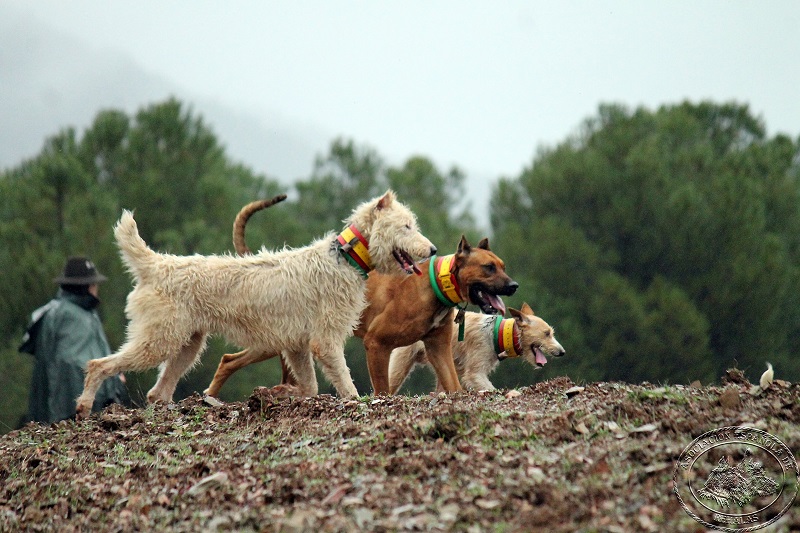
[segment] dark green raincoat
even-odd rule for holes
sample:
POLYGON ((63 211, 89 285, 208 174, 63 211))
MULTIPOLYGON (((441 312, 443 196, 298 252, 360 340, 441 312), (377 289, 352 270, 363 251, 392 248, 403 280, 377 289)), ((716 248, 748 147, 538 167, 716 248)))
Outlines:
MULTIPOLYGON (((73 417, 76 410, 76 399, 83 389, 85 367, 89 360, 108 355, 111 351, 100 320, 95 309, 100 300, 91 295, 77 295, 61 289, 55 298, 32 314, 32 319, 19 351, 31 353, 35 358, 29 402, 28 420, 49 423, 73 417)), ((128 398, 126 388, 117 375, 105 380, 98 392, 93 405, 93 411, 99 411, 111 403, 125 403, 128 398)))

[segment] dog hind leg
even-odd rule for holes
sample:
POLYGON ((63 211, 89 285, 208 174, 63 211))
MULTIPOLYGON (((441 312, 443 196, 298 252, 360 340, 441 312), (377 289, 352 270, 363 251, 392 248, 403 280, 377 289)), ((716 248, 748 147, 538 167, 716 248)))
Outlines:
POLYGON ((302 396, 315 396, 318 392, 318 387, 316 375, 311 354, 306 350, 283 351, 282 360, 285 364, 293 379, 288 379, 284 376, 283 382, 272 389, 277 396, 289 396, 298 394, 302 396))
POLYGON ((189 342, 180 349, 177 354, 165 361, 160 370, 159 376, 156 383, 147 394, 148 403, 153 403, 157 401, 171 402, 173 394, 179 380, 197 359, 205 346, 207 334, 203 332, 194 332, 190 338, 189 342))
POLYGON ((281 355, 278 353, 271 353, 258 350, 246 349, 234 354, 224 354, 221 359, 217 369, 208 388, 203 393, 209 396, 217 397, 221 388, 230 376, 240 369, 251 364, 257 363, 281 355))
POLYGON ((90 414, 96 393, 104 380, 119 373, 131 370, 136 371, 144 371, 156 366, 168 357, 168 353, 151 349, 152 344, 140 342, 126 342, 116 353, 105 357, 91 360, 87 362, 83 391, 76 401, 76 413, 78 419, 86 418, 90 414))
POLYGON ((411 345, 395 349, 391 353, 389 365, 389 394, 396 394, 407 378, 414 366, 422 361, 425 357, 425 347, 423 342, 419 341, 411 345))

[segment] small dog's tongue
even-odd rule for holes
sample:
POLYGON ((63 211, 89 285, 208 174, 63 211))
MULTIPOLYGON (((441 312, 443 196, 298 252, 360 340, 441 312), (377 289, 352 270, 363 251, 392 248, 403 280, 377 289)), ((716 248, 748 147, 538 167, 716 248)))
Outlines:
POLYGON ((506 308, 502 300, 497 295, 491 294, 485 294, 488 303, 498 311, 501 316, 505 314, 506 308))
POLYGON ((411 263, 411 267, 416 275, 422 275, 422 271, 420 269, 418 265, 415 261, 412 261, 411 263))
POLYGON ((534 352, 535 354, 535 360, 536 364, 542 366, 546 364, 547 363, 547 359, 539 348, 535 348, 534 352))

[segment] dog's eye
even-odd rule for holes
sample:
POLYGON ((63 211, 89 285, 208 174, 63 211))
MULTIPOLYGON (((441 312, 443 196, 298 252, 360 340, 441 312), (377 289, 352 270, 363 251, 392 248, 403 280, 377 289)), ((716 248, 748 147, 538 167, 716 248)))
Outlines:
POLYGON ((496 271, 496 266, 492 263, 484 265, 483 266, 484 271, 489 274, 494 274, 496 271))
POLYGON ((410 231, 412 228, 411 224, 406 224, 405 227, 405 229, 410 231))
POLYGON ((545 332, 545 337, 550 337, 552 334, 552 332, 548 330, 548 331, 545 332))

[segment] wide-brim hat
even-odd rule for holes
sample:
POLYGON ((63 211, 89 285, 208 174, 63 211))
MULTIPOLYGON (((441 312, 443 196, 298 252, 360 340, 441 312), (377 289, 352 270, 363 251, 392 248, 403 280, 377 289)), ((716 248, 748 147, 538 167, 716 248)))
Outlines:
POLYGON ((91 285, 103 282, 108 279, 99 272, 93 262, 85 257, 70 257, 65 264, 64 269, 61 275, 53 279, 54 282, 61 285, 91 285))

